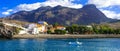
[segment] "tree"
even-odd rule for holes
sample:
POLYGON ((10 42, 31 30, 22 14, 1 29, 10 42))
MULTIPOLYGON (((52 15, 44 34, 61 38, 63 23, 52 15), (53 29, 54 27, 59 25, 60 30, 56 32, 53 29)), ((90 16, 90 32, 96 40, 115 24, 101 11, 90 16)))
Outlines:
POLYGON ((120 34, 120 29, 116 29, 114 32, 116 33, 114 34, 120 34))
POLYGON ((53 23, 53 27, 55 27, 59 25, 57 22, 54 24, 53 23))
POLYGON ((55 34, 66 34, 66 32, 67 31, 63 30, 56 29, 55 32, 55 34))
POLYGON ((13 26, 12 28, 13 34, 18 34, 21 29, 22 28, 18 28, 13 26))
POLYGON ((50 34, 53 32, 50 30, 48 30, 47 33, 50 34))

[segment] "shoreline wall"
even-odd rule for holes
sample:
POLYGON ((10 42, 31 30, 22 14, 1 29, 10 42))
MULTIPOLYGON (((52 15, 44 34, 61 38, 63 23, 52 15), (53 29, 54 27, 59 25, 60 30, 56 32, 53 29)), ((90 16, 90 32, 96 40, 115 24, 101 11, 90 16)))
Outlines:
POLYGON ((120 37, 119 33, 118 35, 108 34, 104 35, 106 34, 100 34, 96 35, 98 34, 86 35, 68 35, 70 34, 64 35, 56 35, 44 34, 41 34, 37 35, 15 35, 14 34, 13 39, 15 38, 16 39, 23 39, 36 38, 120 38, 120 37))

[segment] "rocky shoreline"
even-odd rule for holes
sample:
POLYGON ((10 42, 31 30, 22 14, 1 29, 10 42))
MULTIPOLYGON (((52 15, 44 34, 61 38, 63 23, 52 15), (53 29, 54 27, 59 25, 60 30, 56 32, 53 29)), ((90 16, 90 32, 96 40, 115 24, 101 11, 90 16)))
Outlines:
POLYGON ((120 37, 119 33, 118 35, 116 34, 117 35, 113 34, 98 34, 84 35, 72 35, 68 34, 64 35, 57 35, 45 34, 33 35, 27 34, 23 34, 25 35, 13 35, 13 39, 23 39, 36 38, 120 38, 120 37))

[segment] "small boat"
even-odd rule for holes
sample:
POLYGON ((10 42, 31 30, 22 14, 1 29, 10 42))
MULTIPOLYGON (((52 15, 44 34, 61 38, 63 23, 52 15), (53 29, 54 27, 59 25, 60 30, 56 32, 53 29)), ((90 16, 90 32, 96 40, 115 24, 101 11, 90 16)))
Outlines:
POLYGON ((79 42, 77 38, 75 42, 71 42, 67 43, 70 45, 76 45, 74 46, 78 45, 81 45, 82 43, 83 42, 79 42))
POLYGON ((70 45, 81 45, 83 43, 81 42, 75 41, 77 42, 69 42, 70 45))

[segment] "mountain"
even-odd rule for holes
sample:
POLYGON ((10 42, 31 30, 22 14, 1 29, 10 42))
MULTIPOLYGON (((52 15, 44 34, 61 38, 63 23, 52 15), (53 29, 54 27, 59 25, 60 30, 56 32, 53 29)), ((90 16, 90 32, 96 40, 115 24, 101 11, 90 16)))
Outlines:
POLYGON ((60 6, 52 7, 46 6, 48 7, 41 7, 35 10, 29 11, 21 11, 13 14, 4 18, 8 19, 17 20, 31 22, 45 21, 49 23, 50 24, 58 23, 62 25, 66 25, 79 24, 88 24, 97 23, 98 24, 104 22, 108 22, 112 20, 112 19, 107 18, 99 9, 97 9, 95 5, 91 4, 88 5, 83 6, 83 8, 77 9, 76 9, 65 7, 60 6))
POLYGON ((115 20, 110 22, 108 23, 120 23, 120 20, 115 20))

